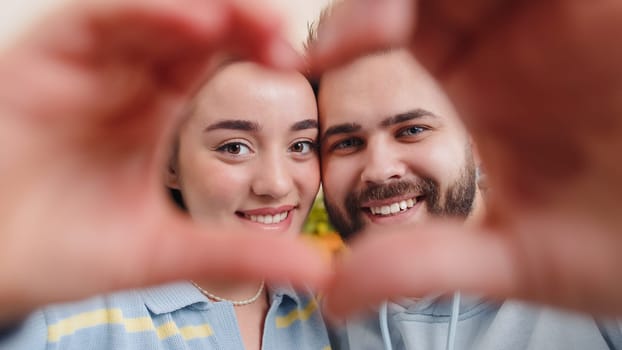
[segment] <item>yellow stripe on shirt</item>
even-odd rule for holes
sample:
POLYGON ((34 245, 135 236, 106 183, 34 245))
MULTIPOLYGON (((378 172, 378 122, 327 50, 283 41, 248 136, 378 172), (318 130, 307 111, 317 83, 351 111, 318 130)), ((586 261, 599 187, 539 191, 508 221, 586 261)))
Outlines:
POLYGON ((153 323, 151 317, 124 318, 121 309, 102 309, 75 315, 59 321, 53 324, 48 327, 48 342, 58 342, 62 337, 71 335, 80 330, 107 324, 112 324, 123 325, 127 333, 133 333, 149 331, 155 331, 160 340, 176 335, 180 335, 186 340, 203 337, 207 337, 213 335, 213 330, 209 324, 182 327, 180 330, 174 322, 168 322, 156 328, 153 323))
POLYGON ((177 326, 174 322, 168 322, 156 328, 156 332, 160 340, 168 338, 177 334, 179 334, 179 330, 177 326))
POLYGON ((156 330, 158 337, 161 340, 177 335, 180 335, 186 340, 210 336, 214 333, 210 325, 206 324, 199 325, 195 326, 188 326, 180 328, 173 322, 168 322, 158 327, 156 330))
POLYGON ((124 319, 123 321, 126 331, 131 333, 136 332, 153 331, 154 327, 151 317, 140 317, 138 318, 132 318, 124 319))
POLYGON ((64 336, 70 335, 81 329, 93 327, 104 324, 123 324, 123 317, 121 309, 102 309, 99 310, 78 314, 60 321, 48 327, 48 342, 57 342, 64 336))
POLYGON ((276 319, 276 328, 286 328, 292 325, 295 321, 299 320, 301 321, 305 321, 310 318, 313 313, 317 310, 318 305, 315 299, 311 299, 307 305, 304 309, 297 309, 293 310, 288 314, 284 316, 278 317, 276 319))
POLYGON ((189 326, 181 328, 180 331, 181 334, 184 339, 187 340, 198 338, 202 338, 212 336, 213 332, 212 328, 207 324, 195 326, 189 326))

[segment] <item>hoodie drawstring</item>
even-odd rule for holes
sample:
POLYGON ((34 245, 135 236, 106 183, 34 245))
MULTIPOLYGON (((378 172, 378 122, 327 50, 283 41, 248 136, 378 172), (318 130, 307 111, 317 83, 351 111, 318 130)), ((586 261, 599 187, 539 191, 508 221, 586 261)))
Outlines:
MULTIPOLYGON (((460 310, 461 296, 460 292, 455 292, 452 299, 452 309, 451 316, 448 328, 446 347, 446 350, 454 350, 457 326, 460 310)), ((388 302, 386 301, 381 304, 379 315, 380 328, 385 350, 393 350, 392 344, 391 342, 388 324, 388 302)))
POLYGON ((392 344, 391 342, 388 324, 388 302, 386 301, 381 304, 380 310, 379 317, 381 333, 384 345, 385 350, 393 350, 392 344))
POLYGON ((455 292, 452 299, 452 308, 451 317, 448 329, 446 348, 446 350, 454 350, 455 344, 455 340, 457 327, 457 323, 460 311, 461 296, 460 292, 455 292))

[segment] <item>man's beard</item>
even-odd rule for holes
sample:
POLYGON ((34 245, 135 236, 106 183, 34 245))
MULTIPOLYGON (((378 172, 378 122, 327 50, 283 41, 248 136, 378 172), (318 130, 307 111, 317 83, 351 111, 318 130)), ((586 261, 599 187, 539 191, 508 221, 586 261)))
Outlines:
POLYGON ((364 214, 361 208, 361 204, 370 201, 379 201, 415 193, 419 197, 423 197, 428 211, 431 215, 438 217, 457 218, 466 219, 472 211, 476 190, 476 171, 471 152, 467 152, 466 165, 462 170, 459 178, 445 191, 444 202, 441 203, 439 184, 431 178, 418 178, 415 182, 402 180, 380 185, 371 185, 360 191, 356 191, 347 195, 345 202, 345 213, 334 203, 329 200, 330 196, 324 195, 325 206, 331 221, 343 239, 348 240, 364 228, 364 214))

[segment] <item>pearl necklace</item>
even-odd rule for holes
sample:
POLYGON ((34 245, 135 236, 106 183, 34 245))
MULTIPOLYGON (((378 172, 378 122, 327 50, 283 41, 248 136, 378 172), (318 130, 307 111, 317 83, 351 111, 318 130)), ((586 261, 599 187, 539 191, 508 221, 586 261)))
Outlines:
POLYGON ((200 292, 210 299, 219 302, 229 302, 233 304, 233 306, 244 306, 255 302, 259 298, 263 291, 265 285, 265 281, 262 281, 258 290, 254 296, 250 298, 242 300, 231 300, 220 297, 209 292, 201 287, 196 283, 194 281, 190 281, 200 292))

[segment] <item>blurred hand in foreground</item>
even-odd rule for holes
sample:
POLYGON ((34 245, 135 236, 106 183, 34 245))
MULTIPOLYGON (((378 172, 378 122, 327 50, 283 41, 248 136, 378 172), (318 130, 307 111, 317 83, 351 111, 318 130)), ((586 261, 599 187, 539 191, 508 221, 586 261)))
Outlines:
POLYGON ((301 59, 281 38, 275 16, 259 6, 235 4, 229 1, 115 0, 105 1, 74 2, 49 17, 0 56, 0 170, 2 174, 0 213, 0 323, 10 321, 45 303, 68 300, 115 289, 135 287, 176 279, 199 278, 263 278, 315 284, 323 280, 326 271, 321 259, 299 241, 221 232, 216 228, 206 230, 196 227, 170 204, 164 189, 162 176, 174 129, 190 96, 204 78, 208 59, 223 50, 279 68, 299 68, 301 59))
POLYGON ((622 202, 622 163, 618 160, 622 146, 622 51, 619 35, 622 29, 622 3, 614 0, 584 1, 454 0, 416 1, 401 0, 373 1, 353 1, 338 5, 320 29, 319 40, 309 54, 319 73, 370 50, 401 44, 409 45, 415 55, 440 81, 459 111, 474 138, 486 170, 489 188, 487 218, 481 227, 465 227, 445 223, 417 230, 403 228, 391 233, 371 234, 355 243, 327 296, 327 309, 336 316, 342 316, 388 297, 461 289, 497 297, 515 297, 593 312, 622 314, 622 280, 618 277, 622 264, 622 217, 619 213, 622 202))

